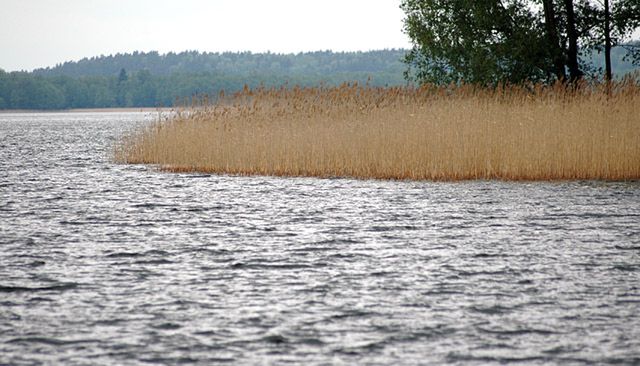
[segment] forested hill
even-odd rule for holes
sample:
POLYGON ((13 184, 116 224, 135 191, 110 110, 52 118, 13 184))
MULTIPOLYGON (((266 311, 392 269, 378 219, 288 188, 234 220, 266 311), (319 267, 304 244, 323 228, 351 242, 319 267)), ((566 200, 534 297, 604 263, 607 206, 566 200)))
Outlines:
POLYGON ((245 84, 254 87, 261 85, 278 87, 284 84, 306 86, 321 84, 332 85, 356 81, 377 86, 402 85, 406 83, 403 76, 405 66, 402 61, 405 50, 382 50, 366 52, 318 52, 291 54, 255 53, 205 53, 191 52, 160 54, 156 52, 125 54, 88 58, 74 62, 67 62, 51 68, 39 69, 32 72, 5 72, 0 69, 0 109, 51 109, 172 106, 178 98, 187 98, 197 94, 217 95, 222 90, 229 92, 241 90, 245 84))
POLYGON ((403 65, 401 61, 407 51, 394 49, 364 52, 339 52, 325 51, 291 54, 259 53, 244 52, 240 53, 202 53, 195 51, 161 54, 157 52, 135 52, 131 54, 120 54, 87 58, 77 61, 63 63, 51 68, 37 69, 34 74, 46 76, 58 76, 63 75, 72 77, 91 76, 116 76, 123 68, 129 73, 147 69, 152 75, 169 75, 173 73, 210 73, 240 75, 319 75, 365 73, 395 75, 394 82, 402 82, 403 65))

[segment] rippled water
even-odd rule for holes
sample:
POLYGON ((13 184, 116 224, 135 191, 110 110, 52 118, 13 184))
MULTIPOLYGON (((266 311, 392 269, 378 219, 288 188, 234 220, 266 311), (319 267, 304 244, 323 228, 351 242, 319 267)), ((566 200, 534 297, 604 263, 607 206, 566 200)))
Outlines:
POLYGON ((141 113, 0 114, 0 364, 254 364, 277 363, 309 364, 540 363, 577 364, 640 364, 640 183, 587 182, 545 183, 465 182, 459 183, 364 181, 344 179, 296 179, 161 173, 151 167, 117 165, 109 159, 116 137, 155 117, 141 113))

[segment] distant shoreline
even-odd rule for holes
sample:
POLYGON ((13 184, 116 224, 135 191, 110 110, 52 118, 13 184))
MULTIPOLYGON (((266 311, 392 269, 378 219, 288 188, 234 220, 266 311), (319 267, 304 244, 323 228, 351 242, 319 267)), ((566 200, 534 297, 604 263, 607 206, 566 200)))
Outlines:
POLYGON ((14 109, 0 110, 0 114, 27 113, 93 113, 116 112, 165 112, 171 111, 172 108, 165 108, 142 107, 140 108, 91 108, 67 109, 45 110, 41 110, 37 109, 33 110, 25 109, 14 109))

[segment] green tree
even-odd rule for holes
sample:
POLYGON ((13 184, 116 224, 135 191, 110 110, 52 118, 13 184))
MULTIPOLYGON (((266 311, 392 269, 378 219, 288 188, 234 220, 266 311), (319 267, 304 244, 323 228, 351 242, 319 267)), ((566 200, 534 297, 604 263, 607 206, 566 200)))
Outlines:
POLYGON ((128 76, 125 69, 123 68, 122 67, 119 73, 118 79, 118 83, 123 83, 127 81, 128 80, 128 76))
POLYGON ((462 81, 487 85, 493 85, 503 82, 518 83, 526 80, 539 81, 548 79, 553 66, 553 60, 548 49, 543 24, 532 9, 528 7, 525 1, 517 0, 402 0, 401 7, 406 14, 404 30, 413 42, 413 47, 404 60, 411 66, 406 75, 422 82, 445 83, 462 81))
POLYGON ((132 79, 132 100, 133 106, 139 107, 146 106, 154 106, 156 103, 156 84, 152 74, 148 70, 144 69, 136 73, 132 79))
POLYGON ((118 76, 117 82, 116 99, 116 103, 118 107, 123 107, 127 106, 127 98, 127 92, 128 76, 126 70, 122 67, 118 76))
POLYGON ((628 38, 640 26, 640 0, 582 0, 578 2, 563 0, 403 0, 400 7, 406 12, 405 31, 413 42, 413 47, 404 60, 410 65, 407 74, 422 82, 445 83, 463 81, 488 85, 500 82, 508 82, 568 80, 574 82, 582 78, 585 72, 584 58, 588 59, 590 47, 597 46, 604 49, 606 61, 606 79, 612 79, 611 51, 617 44, 626 47, 634 61, 640 63, 640 48, 628 42, 628 38))

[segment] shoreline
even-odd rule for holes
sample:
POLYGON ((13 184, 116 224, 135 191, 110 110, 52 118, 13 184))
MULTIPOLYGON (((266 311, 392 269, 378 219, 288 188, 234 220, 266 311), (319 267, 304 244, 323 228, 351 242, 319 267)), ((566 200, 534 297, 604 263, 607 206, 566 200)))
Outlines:
POLYGON ((169 112, 174 108, 139 107, 141 108, 89 108, 67 109, 40 110, 38 109, 33 110, 27 109, 12 109, 0 110, 0 114, 34 113, 92 113, 123 112, 169 112))

